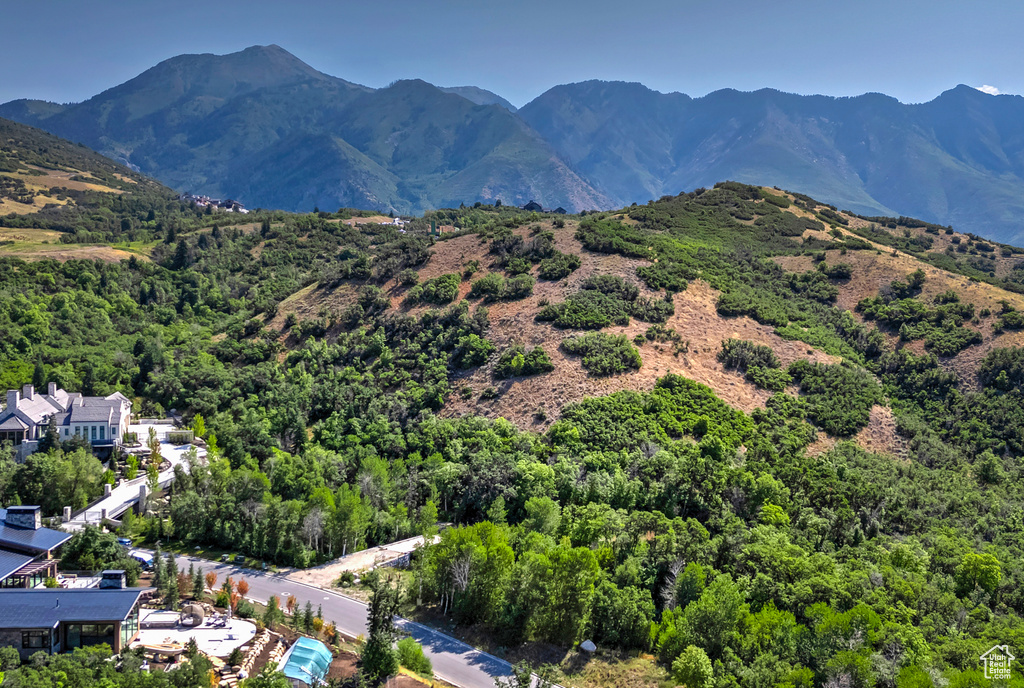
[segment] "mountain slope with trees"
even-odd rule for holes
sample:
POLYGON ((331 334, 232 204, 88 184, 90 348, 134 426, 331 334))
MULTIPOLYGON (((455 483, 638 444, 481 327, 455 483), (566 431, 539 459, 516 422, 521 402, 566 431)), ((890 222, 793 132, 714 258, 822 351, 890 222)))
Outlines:
POLYGON ((699 98, 653 91, 639 84, 593 81, 556 86, 518 110, 496 94, 471 86, 438 88, 417 80, 400 81, 375 90, 318 72, 277 46, 256 46, 230 55, 184 55, 172 58, 124 83, 82 103, 68 105, 22 100, 0 105, 1 115, 86 144, 179 190, 240 199, 244 204, 297 211, 352 206, 407 214, 478 201, 523 205, 529 201, 575 211, 622 206, 730 179, 799 190, 838 207, 867 215, 911 216, 1008 243, 1024 243, 1020 218, 1024 212, 1024 97, 994 96, 961 85, 924 104, 904 104, 877 92, 850 98, 795 95, 768 89, 747 93, 726 89, 699 98))
MULTIPOLYGON (((852 216, 798 193, 728 182, 616 211, 560 216, 485 205, 438 210, 399 229, 349 211, 309 213, 208 214, 171 198, 148 207, 125 191, 90 230, 94 241, 146 237, 149 259, 25 261, 0 248, 0 367, 5 386, 54 382, 75 393, 126 393, 147 416, 174 407, 207 443, 208 456, 177 470, 171 496, 124 526, 136 541, 223 548, 280 565, 308 567, 348 552, 414 535, 434 536, 439 521, 451 523, 436 543, 413 553, 398 602, 404 612, 465 631, 506 652, 563 657, 587 637, 605 654, 560 665, 559 684, 620 684, 620 667, 642 665, 645 685, 933 688, 984 685, 978 657, 993 645, 1024 643, 1022 456, 1024 452, 1024 322, 1019 249, 905 218, 898 222, 852 216), (565 394, 542 420, 491 409, 539 379, 565 394), (901 442, 893 451, 877 451, 860 440, 884 408, 901 442), (727 390, 751 389, 745 405, 727 390), (691 378, 700 365, 709 383, 691 378)), ((22 465, 0 456, 0 501, 41 504, 51 516, 68 500, 87 501, 127 465, 102 466, 79 447, 56 439, 22 465)), ((77 226, 40 212, 12 216, 74 238, 77 226)), ((12 669, 17 678, 74 670, 74 659, 12 669)), ((115 667, 99 652, 83 679, 106 680, 115 667)))
POLYGON ((256 46, 230 55, 184 55, 169 59, 125 83, 78 104, 62 106, 19 100, 0 107, 0 113, 90 146, 181 191, 236 198, 249 205, 298 210, 352 206, 405 213, 479 200, 523 204, 530 200, 574 210, 607 206, 611 202, 563 164, 547 143, 502 104, 486 104, 486 93, 459 88, 446 91, 420 81, 403 81, 375 90, 322 74, 277 46, 256 46))
POLYGON ((858 213, 912 216, 1006 242, 1024 243, 1021 222, 1024 181, 1024 97, 992 96, 962 85, 925 104, 908 105, 878 93, 849 98, 792 95, 768 89, 747 93, 726 89, 695 99, 677 93, 661 94, 638 84, 593 81, 554 87, 518 111, 580 173, 621 205, 714 183, 724 178, 796 189, 858 213))

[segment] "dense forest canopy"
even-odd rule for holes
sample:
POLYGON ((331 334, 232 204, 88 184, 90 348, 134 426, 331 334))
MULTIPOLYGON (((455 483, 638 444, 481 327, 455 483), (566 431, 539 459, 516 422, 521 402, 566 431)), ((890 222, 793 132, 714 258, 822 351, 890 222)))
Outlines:
MULTIPOLYGON (((926 304, 920 297, 921 275, 908 274, 862 304, 860 318, 837 306, 837 293, 853 269, 838 264, 788 273, 772 257, 880 251, 811 202, 792 197, 810 210, 796 216, 781 195, 734 183, 613 212, 563 219, 486 206, 440 210, 399 230, 394 226, 344 224, 351 213, 255 214, 246 226, 229 226, 166 198, 124 200, 110 210, 122 221, 84 230, 115 242, 125 231, 149 242, 147 255, 117 262, 0 259, 0 386, 55 383, 90 395, 124 391, 144 415, 176 409, 207 438, 210 458, 177 470, 170 506, 138 528, 189 543, 218 543, 266 561, 305 567, 362 547, 433 531, 438 520, 455 523, 414 562, 420 600, 511 645, 534 640, 568 646, 590 637, 602 647, 650 651, 676 680, 690 686, 981 686, 977 657, 995 643, 1024 647, 1024 496, 1020 481, 1024 451, 1024 355, 1018 347, 995 347, 982 357, 974 379, 962 379, 945 364, 950 355, 979 345, 974 316, 952 295, 926 304), (479 416, 445 417, 439 413, 459 392, 457 376, 493 360, 500 380, 553 374, 545 349, 491 342, 489 307, 526 297, 536 270, 557 281, 579 269, 579 257, 556 252, 543 231, 525 242, 510 230, 541 221, 578 238, 586 252, 643 259, 635 274, 601 276, 535 314, 594 377, 641 368, 647 347, 680 339, 662 325, 697 279, 716 289, 720 317, 747 316, 842 362, 782 364, 771 349, 737 339, 713 343, 722 364, 769 393, 764 406, 747 413, 726 403, 709 387, 670 372, 645 391, 622 390, 568 404, 545 432, 479 416), (454 237, 466 234, 488 241, 492 279, 474 276, 480 264, 419 282, 417 272, 454 237), (899 457, 870 453, 851 441, 877 405, 891 407, 908 450, 899 457), (311 286, 350 297, 270 326, 293 294, 311 286), (651 326, 637 342, 601 330, 633 318, 651 326), (441 240, 430 235, 430 221, 452 227, 441 240), (807 451, 824 436, 833 440, 824 451, 807 451), (637 282, 658 294, 639 296, 637 282)), ((57 443, 22 465, 0 462, 0 500, 43 504, 48 512, 95 495, 107 477, 80 449, 57 443), (82 480, 54 480, 75 470, 82 480)), ((79 230, 45 214, 21 217, 75 235, 79 230)), ((1016 310, 1007 302, 997 327, 1013 329, 1016 310)))

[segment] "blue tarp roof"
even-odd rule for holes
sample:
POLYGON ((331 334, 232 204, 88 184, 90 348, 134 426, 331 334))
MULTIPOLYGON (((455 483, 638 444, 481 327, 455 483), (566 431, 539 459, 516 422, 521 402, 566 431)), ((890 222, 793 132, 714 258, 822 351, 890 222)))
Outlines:
POLYGON ((311 686, 322 680, 326 675, 332 659, 332 655, 329 649, 322 642, 301 636, 289 650, 284 660, 284 665, 281 670, 288 678, 300 680, 311 686))

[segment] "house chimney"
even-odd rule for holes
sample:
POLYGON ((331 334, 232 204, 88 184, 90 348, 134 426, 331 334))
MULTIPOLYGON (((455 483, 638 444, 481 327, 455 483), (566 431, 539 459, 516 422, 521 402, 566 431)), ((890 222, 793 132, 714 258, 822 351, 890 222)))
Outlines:
POLYGON ((7 400, 6 411, 11 412, 17 409, 21 396, 19 390, 7 390, 7 400))
POLYGON ((41 526, 41 512, 39 506, 23 505, 17 506, 9 506, 6 512, 5 524, 12 527, 24 529, 38 530, 41 526))
POLYGON ((24 398, 31 401, 34 397, 34 389, 33 385, 24 385, 22 393, 24 398))
POLYGON ((48 384, 48 394, 51 398, 56 396, 57 386, 53 381, 48 384))

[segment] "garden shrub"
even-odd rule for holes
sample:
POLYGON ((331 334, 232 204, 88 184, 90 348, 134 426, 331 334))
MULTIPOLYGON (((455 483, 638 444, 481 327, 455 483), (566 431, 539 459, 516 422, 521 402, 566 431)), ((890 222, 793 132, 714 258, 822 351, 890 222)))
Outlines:
POLYGON ((426 677, 432 677, 433 673, 432 664, 429 658, 425 656, 422 646, 411 637, 404 637, 396 643, 398 663, 403 667, 409 670, 426 677))

